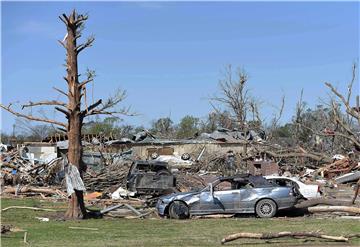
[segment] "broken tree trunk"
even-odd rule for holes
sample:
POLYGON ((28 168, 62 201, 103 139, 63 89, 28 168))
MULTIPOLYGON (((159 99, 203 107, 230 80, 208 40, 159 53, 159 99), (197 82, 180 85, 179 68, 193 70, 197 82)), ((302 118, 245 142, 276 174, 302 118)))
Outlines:
POLYGON ((339 206, 350 206, 352 202, 348 201, 340 200, 336 199, 318 198, 314 199, 310 199, 305 201, 303 201, 295 205, 295 208, 306 208, 319 205, 320 204, 324 205, 339 206))
POLYGON ((335 236, 325 235, 321 233, 317 232, 289 232, 267 233, 255 233, 245 232, 241 232, 239 233, 238 233, 227 236, 221 240, 222 245, 223 244, 241 238, 262 239, 270 239, 286 237, 291 237, 295 238, 300 237, 312 237, 325 239, 330 240, 343 242, 347 242, 348 240, 349 239, 343 236, 335 236))
POLYGON ((318 206, 316 207, 309 207, 308 210, 311 213, 331 212, 344 212, 351 213, 360 214, 360 208, 356 207, 342 206, 318 206))
MULTIPOLYGON (((69 163, 77 167, 81 177, 84 170, 81 159, 82 157, 81 132, 83 121, 83 117, 81 113, 81 97, 82 87, 79 82, 78 76, 78 55, 77 38, 81 31, 80 28, 84 18, 82 15, 78 15, 74 10, 69 16, 63 15, 67 29, 67 34, 65 46, 67 54, 66 64, 67 70, 66 68, 67 73, 66 80, 68 84, 68 93, 66 94, 68 98, 67 113, 68 123, 67 127, 68 141, 68 159, 69 163)), ((83 191, 77 191, 71 195, 68 209, 64 216, 67 218, 74 219, 82 217, 86 217, 86 211, 83 199, 83 191)))

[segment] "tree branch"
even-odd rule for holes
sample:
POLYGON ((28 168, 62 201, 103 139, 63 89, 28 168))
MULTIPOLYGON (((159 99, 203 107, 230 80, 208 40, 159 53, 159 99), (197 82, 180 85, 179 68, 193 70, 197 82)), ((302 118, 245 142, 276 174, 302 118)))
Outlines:
POLYGON ((360 112, 355 111, 348 103, 344 96, 337 91, 330 83, 326 82, 325 84, 342 102, 346 109, 346 112, 352 116, 353 117, 357 119, 360 124, 360 112))
POLYGON ((95 76, 96 76, 95 73, 95 71, 93 70, 87 69, 86 75, 87 73, 87 79, 80 83, 79 83, 78 87, 81 89, 82 88, 88 83, 93 81, 95 76))
POLYGON ((102 103, 102 100, 101 99, 99 100, 98 101, 91 105, 81 112, 81 115, 85 116, 86 114, 90 112, 102 103))
POLYGON ((61 122, 58 122, 58 121, 41 118, 35 117, 30 115, 26 115, 21 113, 16 112, 10 108, 10 105, 7 107, 2 104, 0 104, 0 107, 9 112, 18 117, 26 118, 26 119, 35 121, 42 122, 59 125, 60 126, 67 128, 67 125, 61 122))
POLYGON ((125 108, 127 109, 123 109, 119 111, 109 111, 97 110, 93 110, 86 114, 85 113, 85 118, 86 116, 95 115, 110 115, 119 114, 129 116, 134 116, 137 114, 129 113, 129 108, 125 108))
POLYGON ((57 41, 66 49, 66 46, 64 42, 60 40, 57 41))
POLYGON ((95 39, 95 37, 94 36, 90 36, 86 41, 86 42, 76 47, 75 49, 78 54, 84 49, 88 47, 91 47, 95 39))
POLYGON ((66 115, 66 118, 68 118, 70 114, 70 112, 66 110, 59 107, 55 107, 56 110, 66 115))
POLYGON ((55 87, 53 87, 53 89, 66 96, 67 98, 68 96, 68 94, 61 90, 55 87))
POLYGON ((89 78, 91 79, 87 79, 81 82, 78 86, 79 88, 83 88, 86 84, 93 81, 93 78, 89 78))
POLYGON ((62 106, 66 107, 67 105, 66 103, 58 101, 53 100, 51 101, 45 101, 35 102, 29 101, 29 103, 27 104, 22 105, 22 109, 26 108, 27 107, 37 106, 42 105, 55 105, 62 106))
POLYGON ((59 16, 59 18, 67 27, 69 23, 69 20, 67 16, 65 15, 67 14, 62 14, 62 16, 59 16))

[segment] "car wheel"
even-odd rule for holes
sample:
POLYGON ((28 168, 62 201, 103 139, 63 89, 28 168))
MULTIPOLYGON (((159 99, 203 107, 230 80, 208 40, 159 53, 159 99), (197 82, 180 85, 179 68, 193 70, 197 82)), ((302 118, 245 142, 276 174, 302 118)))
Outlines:
POLYGON ((170 218, 175 219, 185 219, 189 218, 189 209, 187 205, 183 202, 179 201, 175 201, 170 205, 169 210, 169 214, 170 218))
POLYGON ((275 202, 273 200, 269 199, 261 199, 256 205, 255 211, 257 215, 261 218, 269 218, 273 217, 276 214, 277 210, 277 206, 275 202))
POLYGON ((157 171, 156 175, 158 176, 165 175, 170 176, 171 174, 169 171, 165 170, 160 170, 158 171, 157 171))
POLYGON ((190 154, 189 153, 185 153, 181 155, 181 159, 184 160, 189 160, 190 158, 190 154))
POLYGON ((160 155, 156 152, 153 152, 151 155, 152 160, 153 159, 157 159, 159 156, 160 155))

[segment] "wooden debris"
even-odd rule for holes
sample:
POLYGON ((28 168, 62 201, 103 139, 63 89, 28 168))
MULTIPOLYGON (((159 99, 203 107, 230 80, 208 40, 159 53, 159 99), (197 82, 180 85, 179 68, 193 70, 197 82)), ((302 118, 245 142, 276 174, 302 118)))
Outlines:
POLYGON ((24 234, 23 242, 26 244, 28 244, 27 239, 27 231, 25 231, 24 234))
POLYGON ((317 206, 315 207, 309 207, 308 210, 311 213, 331 212, 344 212, 351 213, 360 214, 360 208, 358 207, 340 206, 317 206))
POLYGON ((314 206, 321 204, 323 205, 340 206, 349 206, 351 205, 351 201, 333 199, 321 198, 314 198, 316 199, 311 199, 303 201, 295 205, 295 208, 306 208, 314 206))
POLYGON ((192 218, 201 219, 212 219, 227 218, 233 218, 234 216, 234 214, 216 214, 212 215, 205 215, 195 216, 192 218))
POLYGON ((112 186, 116 186, 117 188, 121 186, 126 188, 126 177, 128 173, 131 164, 127 162, 119 162, 105 167, 99 171, 95 172, 88 172, 84 174, 84 183, 86 186, 87 190, 92 191, 101 191, 104 195, 108 192, 114 192, 109 190, 112 186))
POLYGON ((138 216, 139 216, 143 215, 137 210, 135 208, 128 204, 124 204, 124 206, 131 210, 133 212, 138 216))
POLYGON ((4 208, 0 211, 6 211, 10 209, 29 209, 39 211, 45 211, 56 212, 57 210, 52 209, 40 208, 34 207, 18 206, 11 206, 4 208))
POLYGON ((3 193, 23 193, 32 192, 36 193, 49 194, 58 194, 56 190, 50 188, 46 188, 28 187, 22 187, 17 190, 17 188, 15 187, 8 187, 3 190, 3 193))
POLYGON ((242 238, 259 239, 270 239, 286 237, 290 237, 294 238, 301 237, 311 237, 325 239, 335 241, 343 242, 347 242, 349 238, 342 236, 332 236, 323 234, 319 232, 289 232, 267 233, 255 233, 245 232, 242 232, 230 235, 229 235, 224 238, 221 240, 221 244, 224 244, 231 241, 242 238))
POLYGON ((98 228, 94 228, 82 227, 71 227, 70 225, 69 229, 85 230, 96 231, 100 230, 98 228))

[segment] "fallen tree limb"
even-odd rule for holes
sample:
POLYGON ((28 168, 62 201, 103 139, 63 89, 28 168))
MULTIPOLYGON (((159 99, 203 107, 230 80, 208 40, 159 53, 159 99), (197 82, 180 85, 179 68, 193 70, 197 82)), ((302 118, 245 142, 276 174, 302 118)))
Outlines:
POLYGON ((325 239, 335 241, 343 242, 347 242, 348 240, 349 239, 343 236, 335 236, 325 235, 321 233, 317 232, 289 232, 267 233, 255 233, 245 232, 241 232, 235 234, 229 235, 224 238, 221 240, 221 244, 223 244, 241 238, 262 239, 270 239, 286 237, 294 237, 292 238, 301 237, 312 237, 325 239))
POLYGON ((352 204, 351 201, 347 201, 334 199, 318 198, 314 199, 310 199, 305 201, 303 201, 295 205, 295 208, 306 208, 319 205, 319 204, 335 206, 349 206, 352 204))
MULTIPOLYGON (((18 189, 17 193, 23 193, 32 192, 37 193, 50 194, 50 195, 54 194, 58 194, 56 190, 49 188, 43 188, 27 187, 23 187, 19 189, 18 189)), ((16 187, 8 187, 3 190, 2 193, 15 193, 17 189, 16 187)))
POLYGON ((34 207, 18 206, 11 206, 7 207, 3 209, 2 210, 2 211, 6 211, 10 209, 29 209, 39 211, 45 211, 56 212, 57 210, 52 209, 40 208, 34 207))
POLYGON ((98 228, 94 228, 82 227, 72 227, 70 226, 67 228, 71 229, 86 230, 94 231, 98 231, 99 229, 98 228))
POLYGON ((275 158, 281 158, 300 157, 309 158, 311 159, 319 162, 321 161, 325 163, 331 163, 333 160, 330 158, 325 156, 325 155, 317 153, 312 153, 294 152, 284 153, 280 154, 267 150, 265 150, 261 151, 275 158))
POLYGON ((309 207, 308 210, 311 213, 328 212, 343 212, 360 214, 360 208, 358 207, 340 206, 318 206, 314 207, 309 207))

